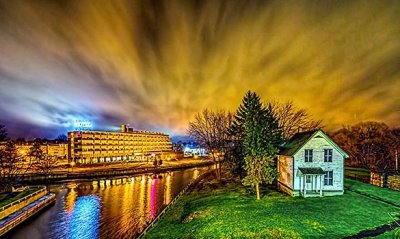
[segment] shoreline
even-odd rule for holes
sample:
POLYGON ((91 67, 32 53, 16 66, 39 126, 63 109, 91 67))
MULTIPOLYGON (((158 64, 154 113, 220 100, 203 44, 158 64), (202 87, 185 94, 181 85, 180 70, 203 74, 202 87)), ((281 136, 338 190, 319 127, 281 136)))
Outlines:
POLYGON ((197 167, 210 166, 214 165, 214 162, 209 160, 193 160, 192 162, 173 165, 163 166, 156 167, 148 165, 142 165, 138 167, 128 168, 112 168, 112 169, 105 167, 103 170, 91 171, 89 167, 88 170, 84 170, 81 172, 77 172, 57 173, 53 174, 46 180, 45 175, 39 174, 35 174, 21 175, 19 182, 25 184, 39 184, 44 183, 47 181, 50 183, 56 183, 70 180, 81 179, 88 179, 109 177, 131 175, 151 173, 157 174, 160 173, 164 173, 170 171, 174 171, 197 167))

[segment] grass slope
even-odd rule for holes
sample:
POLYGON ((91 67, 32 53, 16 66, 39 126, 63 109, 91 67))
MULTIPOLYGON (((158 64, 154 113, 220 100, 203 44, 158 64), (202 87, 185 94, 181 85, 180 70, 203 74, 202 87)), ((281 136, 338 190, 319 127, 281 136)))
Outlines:
POLYGON ((254 196, 236 180, 227 180, 220 183, 216 180, 212 179, 201 184, 188 195, 183 197, 170 209, 153 229, 147 234, 145 238, 340 238, 354 234, 362 230, 378 226, 393 220, 390 215, 398 210, 394 207, 352 192, 347 192, 342 196, 318 198, 293 198, 271 190, 264 190, 264 196, 260 201, 256 201, 254 196))
POLYGON ((398 191, 393 190, 376 186, 375 186, 350 179, 345 179, 345 188, 347 188, 376 197, 390 202, 400 207, 400 192, 398 191))
POLYGON ((0 207, 2 207, 8 205, 8 204, 18 200, 40 189, 36 188, 30 188, 21 192, 4 193, 0 194, 0 207))

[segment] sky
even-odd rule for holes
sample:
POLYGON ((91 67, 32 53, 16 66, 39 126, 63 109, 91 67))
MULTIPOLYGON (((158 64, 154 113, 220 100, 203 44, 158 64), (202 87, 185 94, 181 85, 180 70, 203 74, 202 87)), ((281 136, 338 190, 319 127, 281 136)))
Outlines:
POLYGON ((263 100, 293 101, 296 106, 306 109, 315 119, 321 119, 328 130, 335 130, 342 126, 368 120, 382 121, 391 126, 400 126, 400 1, 312 1, 248 1, 234 0, 185 1, 63 0, 0 0, 0 123, 7 125, 10 137, 53 137, 72 129, 74 120, 91 120, 94 129, 117 130, 121 122, 137 129, 158 130, 174 135, 184 135, 189 123, 196 113, 206 108, 235 111, 247 90, 256 91, 263 100))

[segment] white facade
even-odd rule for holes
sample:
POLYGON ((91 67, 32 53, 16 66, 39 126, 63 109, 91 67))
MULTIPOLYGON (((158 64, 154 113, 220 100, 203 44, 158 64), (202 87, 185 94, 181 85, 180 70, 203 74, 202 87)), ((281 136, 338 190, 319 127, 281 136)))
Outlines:
POLYGON ((295 144, 297 148, 293 150, 286 150, 290 155, 279 155, 278 160, 278 170, 279 174, 278 181, 278 187, 283 191, 294 196, 314 196, 341 195, 344 191, 344 159, 349 156, 325 134, 320 130, 311 133, 309 138, 304 137, 300 140, 300 144, 295 144))

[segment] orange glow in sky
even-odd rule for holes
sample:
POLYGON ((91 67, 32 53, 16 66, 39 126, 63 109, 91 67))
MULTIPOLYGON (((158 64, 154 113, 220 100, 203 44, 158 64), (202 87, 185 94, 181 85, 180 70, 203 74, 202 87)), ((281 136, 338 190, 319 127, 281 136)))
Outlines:
POLYGON ((193 115, 205 108, 235 111, 247 89, 255 91, 265 100, 292 100, 296 105, 309 111, 315 119, 321 119, 328 129, 335 129, 341 126, 367 120, 383 121, 392 126, 400 126, 400 1, 203 1, 116 1, 100 0, 42 1, 0 0, 0 122, 4 122, 12 135, 55 136, 69 128, 75 118, 91 119, 97 128, 105 128, 125 123, 139 129, 160 130, 173 134, 184 134, 193 115))

